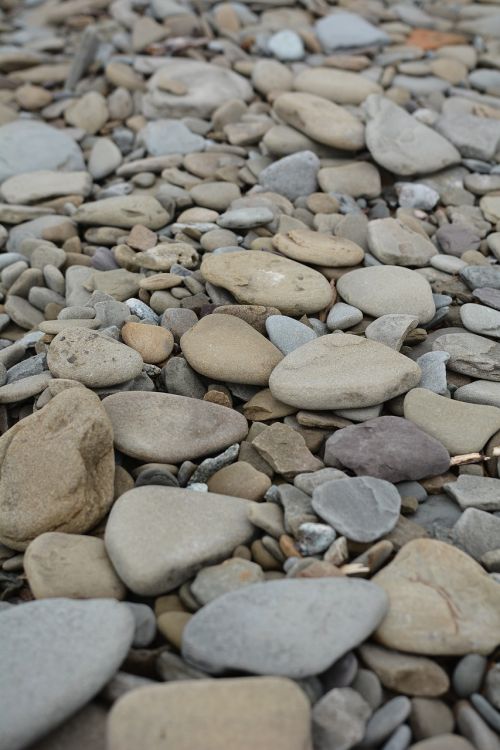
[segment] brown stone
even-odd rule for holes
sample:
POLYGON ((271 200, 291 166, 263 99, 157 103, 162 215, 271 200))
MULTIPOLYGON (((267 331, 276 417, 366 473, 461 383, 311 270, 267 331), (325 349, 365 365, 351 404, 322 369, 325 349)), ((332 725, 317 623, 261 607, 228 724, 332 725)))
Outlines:
POLYGON ((290 427, 281 423, 275 423, 259 435, 253 441, 253 445, 264 459, 272 466, 275 471, 287 479, 291 479, 297 474, 304 472, 312 472, 322 468, 324 464, 309 451, 302 436, 290 427))
POLYGON ((170 643, 180 650, 182 642, 182 634, 185 627, 191 618, 191 613, 180 611, 173 611, 166 611, 159 615, 157 622, 157 626, 159 630, 170 643))
POLYGON ((383 686, 392 691, 412 696, 435 697, 446 693, 449 688, 449 678, 445 671, 435 662, 427 658, 409 655, 366 643, 359 648, 360 655, 367 666, 377 674, 383 686))
POLYGON ((269 477, 256 469, 250 464, 244 461, 239 461, 217 471, 207 482, 209 491, 220 494, 244 498, 256 501, 262 500, 265 493, 271 485, 269 477))
POLYGON ((124 342, 129 346, 139 352, 145 363, 156 364, 165 361, 172 351, 174 344, 174 339, 172 333, 163 327, 132 322, 128 322, 121 328, 121 335, 124 342))

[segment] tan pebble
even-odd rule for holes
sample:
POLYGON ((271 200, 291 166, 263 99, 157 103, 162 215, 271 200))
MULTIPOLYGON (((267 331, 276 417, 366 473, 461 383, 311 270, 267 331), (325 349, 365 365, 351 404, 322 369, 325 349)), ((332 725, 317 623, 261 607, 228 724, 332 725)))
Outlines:
POLYGON ((361 263, 364 257, 364 250, 349 239, 335 237, 306 229, 296 229, 284 234, 278 234, 273 239, 273 244, 278 250, 291 259, 321 266, 350 267, 361 263))
POLYGON ((162 613, 157 620, 157 626, 159 630, 170 643, 172 643, 179 651, 181 648, 183 631, 192 616, 191 613, 179 611, 168 611, 162 613))
POLYGON ((114 486, 114 500, 118 499, 121 495, 130 490, 133 489, 135 483, 133 479, 128 472, 121 465, 116 465, 115 469, 114 486))
POLYGON ((232 401, 230 397, 225 393, 221 391, 215 390, 210 390, 204 395, 203 400, 218 404, 225 407, 232 408, 232 401))
POLYGON ((251 561, 252 557, 251 550, 244 545, 238 545, 233 552, 233 557, 238 558, 244 559, 250 561, 251 561))
POLYGON ((273 397, 270 389, 263 389, 253 396, 249 401, 244 404, 243 412, 247 419, 254 421, 264 421, 272 419, 276 419, 296 413, 296 408, 283 403, 273 397))
POLYGON ((225 495, 244 498, 256 501, 262 500, 265 493, 271 485, 269 477, 257 470, 250 464, 244 461, 239 461, 221 469, 211 476, 207 482, 209 491, 225 495))
POLYGON ((252 543, 251 548, 253 560, 261 566, 264 571, 272 570, 281 571, 283 566, 279 563, 273 555, 269 553, 260 540, 257 540, 252 543))
POLYGON ((140 288, 148 291, 165 290, 182 285, 183 281, 182 277, 176 275, 168 272, 165 272, 152 275, 142 279, 140 283, 140 288))
POLYGON ((154 609, 156 617, 158 618, 163 614, 167 612, 185 612, 186 610, 182 602, 177 594, 168 594, 157 597, 154 604, 154 609))
POLYGON ((33 111, 41 109, 49 104, 52 100, 52 94, 43 87, 29 84, 25 84, 17 89, 15 95, 15 99, 22 108, 29 111, 33 111))
POLYGON ((303 568, 300 569, 295 577, 300 578, 311 578, 334 577, 340 577, 343 575, 340 569, 335 565, 327 561, 315 560, 303 568))
POLYGON ((280 536, 279 541, 279 545, 283 553, 287 557, 294 557, 301 558, 302 556, 296 547, 294 539, 288 535, 285 534, 280 536))
POLYGON ((162 362, 169 356, 172 351, 174 343, 173 337, 170 331, 162 327, 138 323, 128 322, 122 327, 121 334, 123 341, 129 346, 139 352, 146 363, 153 364, 162 362))
POLYGON ((143 225, 138 224, 133 227, 127 237, 126 242, 129 246, 136 250, 142 250, 144 251, 156 246, 157 242, 157 234, 143 225))
POLYGON ((50 532, 39 535, 26 549, 24 566, 30 587, 36 599, 59 597, 84 599, 91 598, 110 598, 123 599, 126 591, 124 584, 120 581, 109 560, 102 540, 91 536, 50 532))

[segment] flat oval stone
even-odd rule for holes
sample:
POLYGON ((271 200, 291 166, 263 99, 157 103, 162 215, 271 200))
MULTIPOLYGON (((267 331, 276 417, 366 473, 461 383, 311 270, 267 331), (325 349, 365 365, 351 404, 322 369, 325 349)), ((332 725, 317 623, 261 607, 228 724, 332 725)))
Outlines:
POLYGON ((416 480, 446 472, 450 465, 450 455, 444 446, 408 420, 393 416, 382 416, 357 425, 349 426, 335 432, 328 439, 325 446, 325 462, 336 466, 338 461, 357 475, 367 475, 396 483, 401 481, 416 480))
POLYGON ((21 750, 63 722, 91 700, 118 670, 130 647, 134 633, 134 619, 126 605, 109 599, 103 600, 76 601, 58 598, 26 603, 3 611, 0 618, 0 642, 4 644, 0 680, 0 702, 2 706, 2 747, 11 750, 21 750))
POLYGON ((319 337, 287 355, 274 370, 270 378, 269 386, 274 397, 300 409, 345 409, 365 407, 381 403, 405 392, 419 383, 421 373, 420 368, 408 358, 384 345, 351 334, 335 333, 319 337))
POLYGON ((158 748, 157 736, 166 736, 171 749, 202 748, 206 750, 220 750, 224 748, 237 748, 241 750, 254 750, 258 748, 271 748, 275 750, 305 750, 310 747, 310 706, 306 696, 299 686, 287 679, 271 677, 239 677, 234 679, 176 681, 165 684, 156 684, 129 692, 114 705, 109 718, 109 750, 135 750, 139 747, 158 748))
POLYGON ((364 147, 364 127, 360 121, 345 109, 324 98, 308 93, 297 92, 280 94, 274 102, 273 107, 274 111, 281 120, 290 125, 319 143, 343 150, 356 151, 364 147))
POLYGON ((368 225, 368 242, 371 253, 384 264, 409 267, 420 267, 427 266, 431 258, 438 253, 437 249, 427 237, 413 230, 401 220, 390 218, 371 220, 368 225))
POLYGON ((326 521, 340 534, 351 540, 358 542, 371 542, 390 532, 395 526, 399 518, 401 499, 395 487, 387 481, 367 476, 334 480, 325 483, 314 489, 312 505, 317 514, 326 521))
POLYGON ((236 411, 220 405, 193 398, 164 393, 142 392, 134 391, 113 394, 104 399, 103 404, 113 426, 115 446, 125 454, 147 462, 176 463, 189 459, 194 459, 223 449, 245 438, 248 430, 247 420, 236 411))
POLYGON ((492 309, 486 306, 472 303, 466 303, 460 307, 460 315, 463 325, 469 330, 476 334, 498 338, 500 337, 500 312, 492 309))
POLYGON ((452 455, 481 451, 490 437, 500 429, 500 411, 497 407, 474 404, 450 399, 423 388, 415 388, 406 395, 404 402, 404 412, 405 418, 413 422, 444 445, 452 455))
POLYGON ((345 267, 358 265, 363 261, 364 251, 360 246, 348 239, 340 237, 336 237, 307 229, 295 229, 283 234, 278 234, 273 239, 273 246, 287 257, 300 262, 313 264, 321 266, 345 267))
POLYGON ((50 345, 47 356, 48 367, 53 376, 57 378, 67 378, 76 380, 91 388, 103 387, 115 385, 128 381, 138 376, 142 370, 143 362, 141 355, 133 349, 117 341, 97 332, 77 327, 64 330, 55 336, 50 345))
POLYGON ((243 320, 233 315, 206 315, 182 336, 180 342, 181 348, 190 366, 198 373, 216 380, 254 385, 267 385, 270 375, 274 368, 283 358, 281 351, 265 337, 243 320))
POLYGON ((205 254, 200 270, 206 280, 231 292, 240 303, 277 307, 284 314, 295 316, 317 312, 327 306, 332 298, 332 291, 328 282, 322 274, 300 263, 265 252, 251 251, 242 251, 217 255, 205 254))
POLYGON ((293 82, 293 89, 319 96, 341 105, 360 105, 370 94, 381 93, 381 87, 367 77, 350 71, 323 67, 312 67, 301 71, 295 78, 293 82))
POLYGON ((396 266, 383 265, 370 267, 354 270, 344 275, 337 281, 337 289, 343 300, 376 318, 389 313, 396 313, 414 315, 418 318, 420 323, 427 323, 435 316, 435 306, 430 285, 426 279, 418 273, 409 269, 396 266))
POLYGON ((394 649, 427 655, 460 655, 470 653, 490 654, 500 643, 500 600, 497 583, 491 579, 484 569, 469 556, 447 543, 435 540, 418 539, 409 542, 401 549, 392 562, 371 579, 385 590, 390 600, 389 612, 376 633, 376 638, 380 643, 394 649))
POLYGON ((133 489, 123 494, 114 505, 106 527, 105 542, 108 554, 119 576, 134 593, 144 596, 156 596, 173 590, 190 578, 201 568, 220 562, 229 557, 238 545, 248 543, 254 534, 254 528, 247 518, 248 510, 253 505, 251 501, 227 496, 184 489, 151 485, 133 489))
POLYGON ((128 195, 126 196, 112 197, 82 204, 72 216, 73 220, 84 225, 109 226, 130 229, 137 224, 141 224, 153 230, 161 228, 168 223, 168 214, 161 204, 152 196, 146 195, 128 195))
POLYGON ((185 660, 215 675, 228 669, 259 674, 272 674, 299 678, 320 673, 366 639, 382 620, 387 610, 387 600, 380 588, 367 581, 343 578, 281 580, 258 583, 221 596, 198 611, 190 620, 183 633, 182 652, 185 660))

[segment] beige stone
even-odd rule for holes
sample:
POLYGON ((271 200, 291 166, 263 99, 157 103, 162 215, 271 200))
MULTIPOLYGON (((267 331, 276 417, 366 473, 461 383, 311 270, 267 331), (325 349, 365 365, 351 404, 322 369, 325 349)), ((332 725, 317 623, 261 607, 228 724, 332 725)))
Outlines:
POLYGON ((265 324, 268 317, 272 315, 279 315, 281 311, 276 308, 277 307, 247 304, 242 305, 235 304, 231 305, 221 305, 214 310, 214 314, 222 314, 233 315, 243 320, 257 330, 261 334, 267 335, 266 326, 265 324))
POLYGON ((346 238, 336 237, 306 229, 296 229, 283 234, 276 235, 273 239, 273 246, 287 257, 300 262, 324 266, 342 267, 359 265, 364 259, 364 251, 359 245, 346 238))
POLYGON ((275 750, 313 750, 310 735, 310 711, 309 702, 300 688, 288 679, 272 677, 248 677, 233 679, 183 681, 132 691, 119 700, 112 709, 108 724, 108 750, 163 750, 167 736, 169 745, 176 750, 218 750, 233 748, 240 750, 270 749, 275 750))
POLYGON ((500 644, 500 600, 497 583, 493 581, 480 565, 467 555, 449 544, 436 540, 418 539, 409 542, 402 548, 391 563, 373 577, 373 582, 384 589, 390 600, 389 612, 376 632, 375 637, 381 644, 397 650, 426 655, 460 655, 470 653, 488 654, 500 644))
POLYGON ((40 535, 28 545, 24 558, 24 567, 31 590, 37 599, 60 597, 83 599, 92 598, 109 598, 124 599, 126 590, 113 568, 106 553, 103 541, 96 537, 56 532, 48 532, 40 535))
POLYGON ((94 91, 90 91, 74 101, 65 111, 65 118, 68 124, 81 128, 92 135, 98 132, 106 122, 108 118, 108 112, 106 100, 100 93, 94 91))
POLYGON ((296 413, 295 407, 286 404, 274 398, 269 389, 263 389, 256 394, 247 402, 243 405, 243 412, 247 419, 254 421, 265 421, 279 418, 296 413))
POLYGON ((81 205, 72 217, 77 222, 83 225, 101 225, 129 229, 139 222, 150 229, 155 230, 160 228, 168 223, 168 214, 160 203, 151 195, 134 195, 106 198, 81 205))
POLYGON ((113 501, 114 456, 111 424, 97 396, 84 388, 70 388, 57 395, 41 410, 17 423, 0 438, 0 541, 13 549, 23 550, 38 535, 48 531, 59 531, 71 533, 82 533, 94 527, 108 511, 113 501))
POLYGON ((379 171, 374 165, 368 162, 356 162, 321 168, 318 173, 318 181, 321 188, 325 193, 331 192, 344 193, 354 198, 363 197, 373 198, 379 196, 381 192, 381 180, 379 171))
POLYGON ((65 378, 77 380, 88 387, 94 388, 114 385, 125 382, 138 376, 142 370, 143 362, 141 355, 133 349, 117 341, 97 332, 77 327, 64 330, 53 339, 48 350, 47 361, 49 369, 53 376, 57 378, 65 378))
POLYGON ((343 70, 319 67, 311 67, 303 70, 296 76, 293 82, 293 89, 318 96, 341 105, 359 105, 371 94, 383 92, 380 85, 366 77, 357 73, 343 70))
POLYGON ((316 471, 324 467, 323 463, 310 452, 302 435, 288 425, 276 422, 257 436, 253 441, 253 445, 259 453, 273 468, 276 472, 288 479, 292 479, 296 474, 316 471))
POLYGON ((206 280, 231 292, 239 303, 277 307, 284 314, 295 316, 317 312, 327 306, 332 298, 332 291, 326 279, 318 272, 294 261, 264 252, 254 251, 243 251, 220 255, 205 255, 201 267, 202 274, 206 280))
POLYGON ((226 315, 220 316, 206 315, 180 338, 181 348, 190 366, 197 372, 207 377, 223 381, 257 385, 267 385, 270 375, 274 368, 282 359, 283 355, 270 341, 260 334, 251 326, 235 316, 226 315))
POLYGON ((287 355, 272 373, 269 386, 274 397, 299 409, 349 409, 376 405, 408 391, 420 382, 421 370, 412 360, 382 344, 350 334, 335 333, 320 337, 304 345, 287 355))
POLYGON ((186 612, 176 611, 169 611, 161 614, 157 620, 157 625, 158 629, 167 640, 179 650, 181 649, 182 639, 182 634, 185 627, 191 618, 191 614, 186 612))
POLYGON ((496 407, 468 403, 447 398, 424 388, 415 388, 406 395, 404 402, 404 416, 441 442, 452 455, 481 451, 491 436, 500 429, 500 409, 496 407))
POLYGON ((171 463, 178 463, 187 459, 193 460, 199 457, 222 450, 232 444, 240 441, 247 435, 248 427, 246 419, 234 410, 198 399, 171 394, 136 391, 117 393, 104 399, 103 404, 111 420, 116 447, 125 454, 141 460, 171 463))
POLYGON ((359 650, 361 656, 366 665, 377 674, 383 686, 390 690, 410 696, 437 697, 447 692, 450 684, 447 673, 434 661, 427 658, 408 655, 371 644, 365 643, 359 650))
POLYGON ((211 476, 207 482, 209 491, 224 495, 245 498, 249 500, 258 501, 262 500, 265 493, 271 485, 271 481, 267 475, 257 470, 250 464, 244 461, 239 461, 228 466, 224 467, 211 476))
POLYGON ((364 146, 364 128, 361 122, 345 109, 324 98, 308 93, 294 93, 282 93, 274 102, 273 109, 280 119, 319 143, 336 148, 349 151, 358 151, 364 146))
POLYGON ((172 333, 163 327, 132 322, 128 322, 121 328, 121 335, 125 344, 134 349, 140 354, 144 362, 152 364, 156 364, 165 361, 172 351, 174 344, 174 339, 172 333))

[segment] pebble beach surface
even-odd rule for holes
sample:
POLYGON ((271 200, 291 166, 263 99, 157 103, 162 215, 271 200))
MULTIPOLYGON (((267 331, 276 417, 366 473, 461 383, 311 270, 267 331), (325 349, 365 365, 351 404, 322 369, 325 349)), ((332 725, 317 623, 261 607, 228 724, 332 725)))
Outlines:
POLYGON ((500 750, 500 4, 494 0, 300 0, 0 0, 0 750, 500 750))

